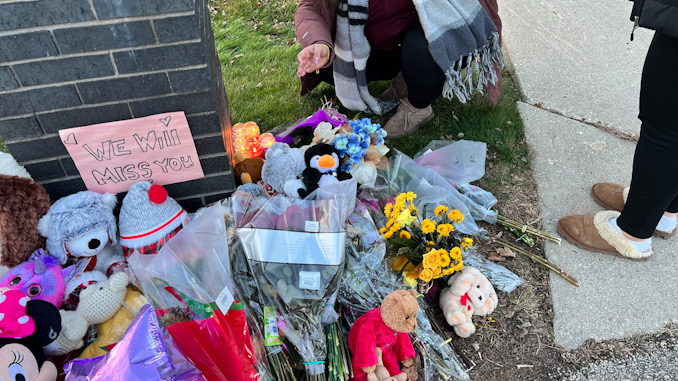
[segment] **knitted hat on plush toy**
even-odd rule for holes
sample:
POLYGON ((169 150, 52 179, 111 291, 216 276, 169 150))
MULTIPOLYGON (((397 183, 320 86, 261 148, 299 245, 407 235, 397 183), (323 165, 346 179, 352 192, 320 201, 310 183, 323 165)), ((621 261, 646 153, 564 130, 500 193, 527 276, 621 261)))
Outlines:
POLYGON ((187 217, 187 212, 173 199, 169 197, 165 188, 159 185, 153 185, 149 182, 144 181, 133 184, 124 199, 120 212, 119 220, 120 242, 127 258, 135 251, 144 254, 156 254, 162 246, 180 230, 187 217))

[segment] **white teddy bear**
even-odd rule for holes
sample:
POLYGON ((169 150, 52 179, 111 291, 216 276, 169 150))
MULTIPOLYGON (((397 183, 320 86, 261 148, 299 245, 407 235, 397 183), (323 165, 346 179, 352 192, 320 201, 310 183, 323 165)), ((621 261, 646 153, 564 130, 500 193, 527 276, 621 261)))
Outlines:
POLYGON ((77 309, 73 311, 60 310, 62 329, 56 340, 45 348, 45 353, 52 355, 60 355, 68 353, 84 346, 83 340, 89 326, 105 322, 115 315, 122 305, 126 294, 129 279, 126 273, 119 272, 112 275, 108 280, 91 284, 80 293, 80 299, 77 309))
POLYGON ((476 331, 475 327, 472 321, 472 315, 487 315, 494 311, 498 303, 498 299, 495 291, 488 279, 475 268, 466 265, 461 272, 451 276, 448 282, 449 287, 442 290, 440 296, 440 305, 448 324, 452 326, 456 334, 464 338, 468 337, 476 331))

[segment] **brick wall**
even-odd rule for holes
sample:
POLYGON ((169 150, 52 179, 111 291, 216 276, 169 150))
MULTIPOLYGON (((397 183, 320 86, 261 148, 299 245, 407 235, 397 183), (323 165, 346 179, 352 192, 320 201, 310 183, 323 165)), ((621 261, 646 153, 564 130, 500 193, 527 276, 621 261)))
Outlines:
POLYGON ((12 154, 50 194, 53 200, 86 188, 58 136, 58 131, 62 129, 181 110, 186 113, 206 178, 167 186, 169 194, 190 210, 227 196, 235 186, 222 136, 229 133, 231 122, 218 59, 214 43, 206 0, 0 0, 0 134, 12 154))

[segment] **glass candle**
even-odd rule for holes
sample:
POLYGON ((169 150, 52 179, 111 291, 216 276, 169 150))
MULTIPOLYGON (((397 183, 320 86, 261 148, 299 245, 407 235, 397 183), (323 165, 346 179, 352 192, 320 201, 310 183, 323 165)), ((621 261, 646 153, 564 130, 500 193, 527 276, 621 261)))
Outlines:
POLYGON ((271 133, 267 132, 260 135, 259 140, 261 148, 265 151, 266 150, 272 145, 276 142, 275 136, 271 133))

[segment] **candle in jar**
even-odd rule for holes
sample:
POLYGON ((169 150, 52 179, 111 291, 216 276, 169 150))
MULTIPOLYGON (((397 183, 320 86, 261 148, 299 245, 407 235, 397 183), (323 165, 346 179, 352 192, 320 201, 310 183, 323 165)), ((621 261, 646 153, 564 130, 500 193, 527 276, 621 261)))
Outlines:
POLYGON ((276 140, 273 134, 268 132, 267 132, 260 135, 259 140, 261 147, 265 150, 266 150, 272 145, 276 142, 276 140))

